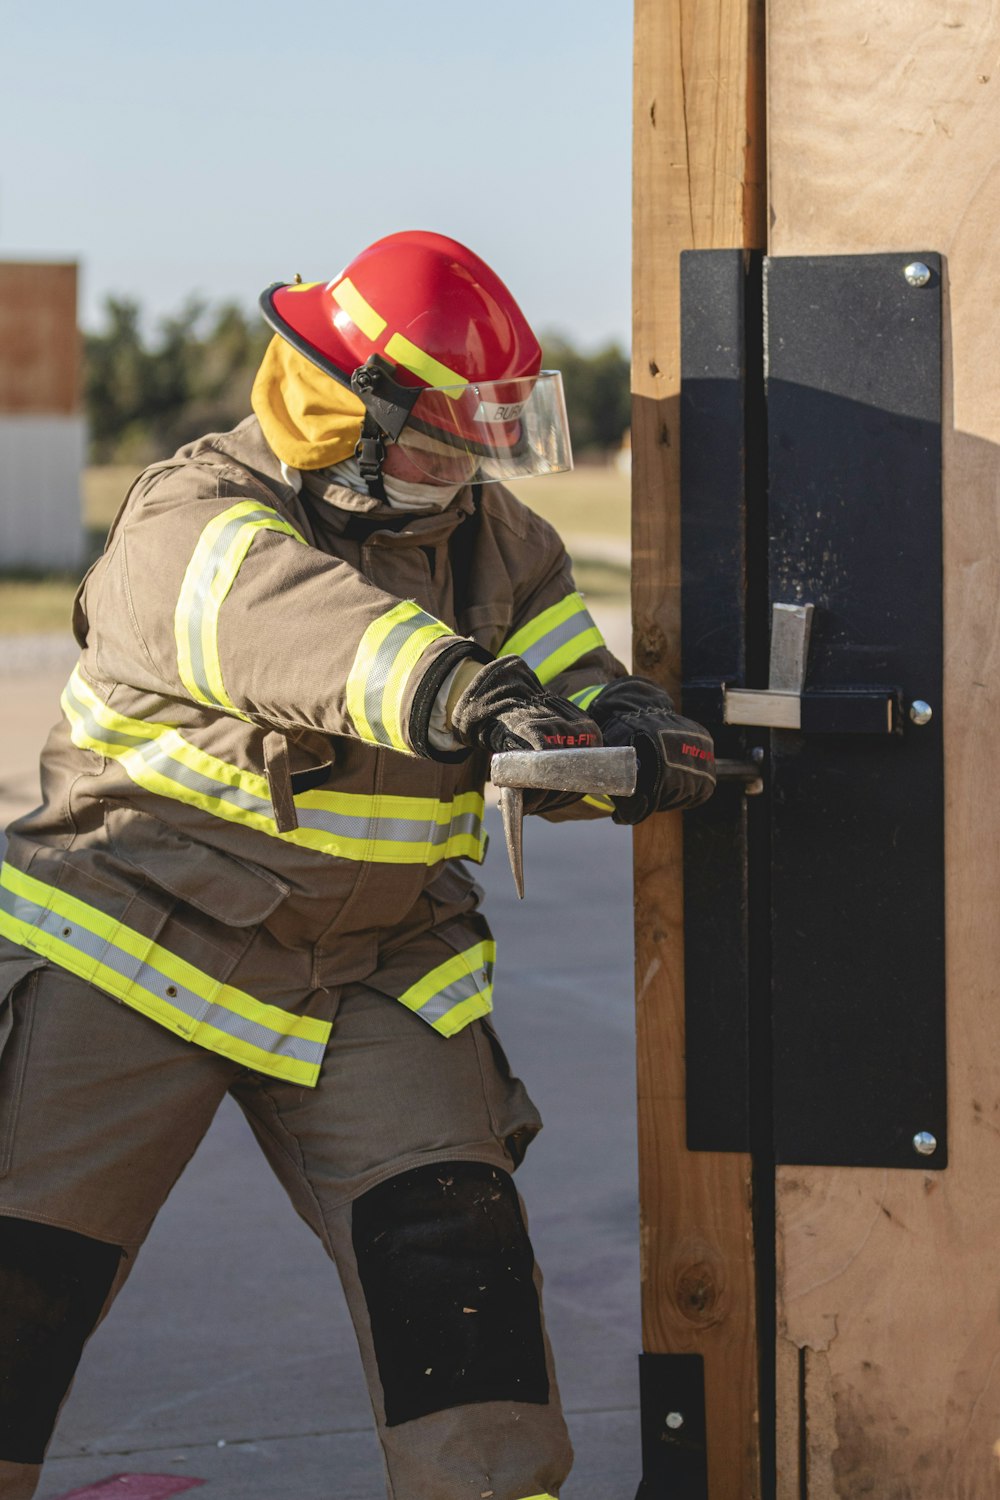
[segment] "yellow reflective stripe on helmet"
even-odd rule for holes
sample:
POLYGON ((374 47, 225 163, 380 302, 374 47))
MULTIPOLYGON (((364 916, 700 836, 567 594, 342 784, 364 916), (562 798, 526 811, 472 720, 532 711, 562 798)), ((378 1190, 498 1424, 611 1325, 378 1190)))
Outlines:
POLYGON ((373 342, 377 340, 386 327, 386 322, 365 299, 350 279, 345 277, 339 284, 330 287, 331 295, 360 331, 373 342))
POLYGON ((367 742, 387 746, 412 755, 402 727, 402 703, 408 679, 427 647, 436 639, 454 635, 453 631, 411 601, 403 601, 382 615, 368 627, 361 639, 347 681, 346 701, 348 710, 360 737, 367 742))
POLYGON ((260 1072, 312 1087, 316 1084, 331 1026, 327 1021, 293 1015, 220 981, 148 937, 78 898, 6 864, 0 870, 0 933, 66 969, 186 1039, 260 1072))
POLYGON ((115 759, 132 781, 153 793, 196 807, 206 813, 327 856, 366 862, 433 865, 447 858, 464 857, 481 863, 485 855, 484 799, 477 791, 462 792, 450 801, 399 795, 373 795, 313 790, 294 796, 300 827, 279 833, 265 778, 232 765, 189 743, 174 726, 124 717, 102 702, 76 667, 61 701, 75 745, 115 759))
MULTIPOLYGON (((385 354, 432 387, 460 386, 465 389, 469 383, 463 377, 414 344, 403 334, 395 331, 385 344, 385 354)), ((373 342, 377 341, 387 326, 387 322, 372 306, 348 277, 328 286, 333 298, 360 331, 373 342)), ((445 389, 444 394, 451 400, 458 400, 462 392, 445 389)))
POLYGON ((401 1003, 418 1014, 444 1036, 453 1035, 474 1019, 492 1010, 493 973, 497 946, 493 940, 485 940, 457 954, 431 970, 398 997, 401 1003))
MULTIPOLYGON (((385 346, 386 354, 432 387, 467 386, 468 382, 460 375, 438 361, 414 344, 403 335, 397 332, 390 337, 385 346)), ((446 388, 444 394, 455 400, 461 396, 461 391, 449 392, 446 388)))
POLYGON ((242 501, 213 518, 203 530, 182 581, 175 612, 174 622, 179 678, 194 700, 245 719, 230 697, 224 683, 218 651, 218 617, 221 606, 230 591, 253 540, 262 529, 283 533, 306 545, 300 533, 272 509, 257 501, 242 501))
POLYGON ((568 700, 585 711, 602 691, 607 684, 598 684, 570 694, 568 700))
POLYGON ((516 631, 503 646, 503 654, 520 654, 544 685, 551 681, 589 651, 605 645, 604 638, 590 615, 579 593, 572 593, 543 611, 516 631))

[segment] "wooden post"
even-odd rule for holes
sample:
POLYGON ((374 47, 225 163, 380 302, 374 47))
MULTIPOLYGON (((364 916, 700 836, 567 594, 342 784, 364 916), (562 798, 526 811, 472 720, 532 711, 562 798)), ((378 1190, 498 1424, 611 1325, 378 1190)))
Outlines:
MULTIPOLYGON (((676 691, 679 678, 679 468, 678 413, 680 382, 679 256, 683 249, 763 247, 763 0, 636 0, 634 77, 633 590, 635 669, 676 691)), ((757 1358, 750 1162, 746 1155, 686 1152, 684 1107, 683 960, 680 820, 670 817, 638 829, 635 844, 638 1085, 644 1349, 650 1353, 698 1353, 704 1355, 711 1500, 751 1500, 760 1493, 757 1430, 757 1358)))
POLYGON ((876 7, 863 0, 770 0, 768 61, 771 254, 780 255, 936 250, 945 254, 945 677, 948 1071, 950 1164, 944 1172, 785 1167, 778 1171, 779 1351, 779 1500, 871 1495, 911 1500, 983 1500, 1000 1495, 1000 1322, 1000 922, 996 882, 1000 847, 1000 782, 994 765, 1000 737, 1000 412, 996 375, 1000 330, 1000 12, 978 0, 894 0, 876 7), (805 1409, 795 1410, 801 1380, 805 1409))

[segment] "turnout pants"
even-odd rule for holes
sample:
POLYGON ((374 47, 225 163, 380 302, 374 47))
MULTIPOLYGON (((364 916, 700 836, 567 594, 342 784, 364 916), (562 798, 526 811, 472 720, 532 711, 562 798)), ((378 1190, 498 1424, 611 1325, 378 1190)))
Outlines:
POLYGON ((541 1122, 487 1022, 478 1021, 446 1040, 396 1002, 357 983, 328 996, 333 1030, 319 1085, 314 1091, 253 1073, 186 1042, 67 973, 5 944, 0 945, 0 1500, 28 1500, 84 1344, 120 1290, 160 1206, 206 1132, 225 1093, 234 1095, 289 1197, 337 1265, 358 1338, 393 1500, 518 1500, 556 1495, 572 1460, 541 1313, 539 1278, 510 1172, 541 1122))

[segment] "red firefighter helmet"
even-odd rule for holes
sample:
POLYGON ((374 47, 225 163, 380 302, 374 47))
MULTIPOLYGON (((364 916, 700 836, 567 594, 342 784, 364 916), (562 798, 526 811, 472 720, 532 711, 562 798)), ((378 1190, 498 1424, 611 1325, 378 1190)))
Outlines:
POLYGON ((368 413, 359 449, 363 469, 371 469, 385 439, 405 445, 408 457, 432 478, 439 445, 468 454, 473 480, 487 482, 570 468, 572 462, 559 372, 541 371, 541 348, 525 317, 503 282, 479 257, 454 240, 430 232, 406 231, 377 240, 329 282, 272 285, 260 298, 266 321, 314 364, 357 393, 368 413))

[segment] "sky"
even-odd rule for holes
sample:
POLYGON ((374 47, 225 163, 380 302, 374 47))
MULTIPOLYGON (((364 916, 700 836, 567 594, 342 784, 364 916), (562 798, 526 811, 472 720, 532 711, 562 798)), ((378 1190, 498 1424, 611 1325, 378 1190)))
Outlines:
POLYGON ((434 229, 466 243, 495 268, 537 329, 560 331, 585 348, 629 340, 631 4, 624 0, 489 0, 478 5, 447 0, 298 0, 286 5, 255 0, 130 0, 0 0, 0 259, 79 260, 81 267, 81 323, 98 328, 107 295, 137 299, 151 328, 192 294, 254 306, 259 290, 275 280, 331 278, 362 248, 385 233, 408 228, 434 229))

